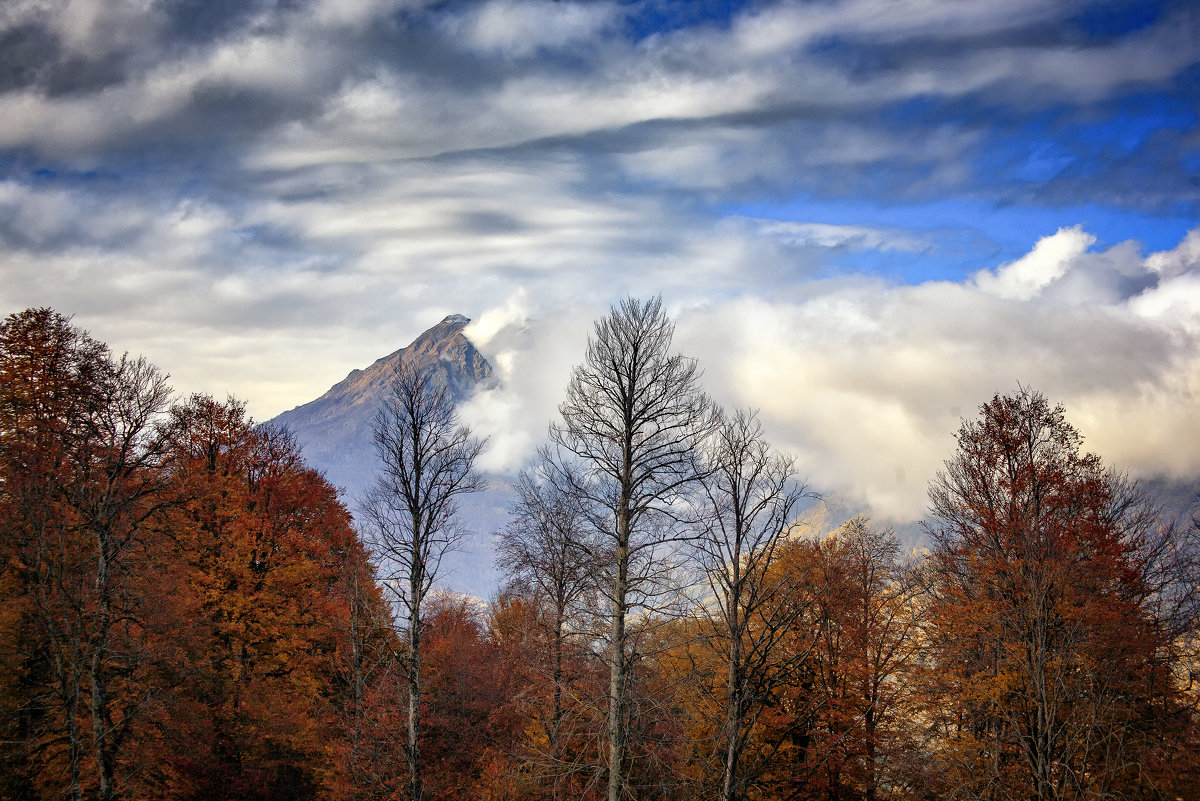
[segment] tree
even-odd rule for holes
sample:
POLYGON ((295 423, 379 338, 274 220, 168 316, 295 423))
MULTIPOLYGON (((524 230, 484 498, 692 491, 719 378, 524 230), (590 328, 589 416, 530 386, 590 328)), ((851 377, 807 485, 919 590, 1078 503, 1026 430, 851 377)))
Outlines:
POLYGON ((769 799, 798 799, 808 797, 812 781, 823 764, 827 750, 821 748, 818 727, 822 701, 818 686, 816 652, 821 631, 818 603, 825 589, 822 584, 819 543, 810 536, 792 536, 778 547, 775 556, 766 567, 765 585, 779 587, 761 616, 767 620, 777 620, 779 630, 764 672, 772 680, 748 748, 748 755, 760 774, 754 783, 757 796, 769 799))
POLYGON ((135 670, 143 656, 139 635, 138 594, 132 585, 140 556, 137 546, 146 522, 158 512, 156 496, 164 483, 165 429, 159 425, 171 394, 164 375, 143 359, 112 358, 107 348, 51 309, 31 309, 6 319, 0 327, 0 415, 0 449, 3 453, 2 492, 27 601, 41 629, 39 648, 58 686, 59 721, 66 743, 69 793, 74 799, 83 796, 80 763, 83 747, 76 711, 85 693, 98 797, 103 801, 116 797, 116 758, 140 704, 130 699, 115 709, 114 685, 135 670))
POLYGON ((488 636, 496 648, 503 673, 509 678, 509 696, 500 712, 512 717, 511 737, 486 769, 494 775, 488 799, 595 799, 598 773, 595 769, 596 734, 603 730, 603 714, 596 701, 604 696, 608 676, 590 649, 585 612, 573 612, 561 642, 554 641, 553 610, 529 588, 513 582, 489 605, 487 620, 488 636), (560 672, 560 684, 553 683, 556 666, 560 672))
MULTIPOLYGON (((173 501, 161 535, 174 545, 179 583, 160 588, 165 596, 179 596, 187 615, 176 620, 173 635, 182 648, 166 681, 173 690, 153 729, 143 731, 142 771, 159 771, 157 797, 283 799, 316 794, 344 783, 337 774, 337 758, 349 733, 336 727, 338 708, 353 702, 353 688, 344 689, 332 667, 345 640, 352 610, 346 573, 367 573, 365 555, 334 488, 304 464, 295 441, 285 430, 254 426, 237 400, 222 403, 198 394, 171 410, 175 423, 170 454, 173 501), (156 740, 163 738, 162 753, 155 753, 156 740)), ((361 614, 379 619, 378 603, 361 614)), ((357 601, 371 607, 370 594, 357 601)))
POLYGON ((694 360, 670 352, 674 327, 663 311, 661 297, 645 301, 627 298, 596 323, 588 342, 583 363, 574 369, 564 402, 560 405, 561 423, 551 427, 550 437, 559 454, 555 478, 581 500, 596 538, 586 545, 600 574, 600 590, 608 607, 607 659, 609 671, 607 726, 608 800, 617 801, 625 794, 625 767, 630 693, 631 635, 626 622, 631 613, 655 609, 667 592, 671 569, 665 558, 679 537, 678 510, 685 494, 702 474, 696 447, 712 426, 711 404, 699 385, 700 371, 694 360))
POLYGON ((399 790, 404 758, 395 754, 393 732, 401 728, 396 722, 395 699, 402 694, 395 656, 401 647, 395 629, 392 611, 383 597, 383 590, 376 577, 375 567, 367 559, 364 548, 356 542, 356 558, 348 559, 342 574, 340 590, 346 601, 347 616, 339 632, 339 646, 333 666, 335 678, 342 688, 341 725, 346 744, 340 756, 339 773, 345 777, 348 799, 392 798, 399 790))
POLYGON ((83 607, 90 583, 86 574, 86 543, 72 499, 78 478, 73 467, 81 460, 74 452, 82 449, 85 462, 91 436, 91 417, 103 402, 98 386, 108 358, 107 349, 51 309, 30 309, 6 319, 0 327, 0 444, 4 473, 0 488, 4 525, 5 567, 12 595, 4 600, 14 612, 14 655, 21 680, 13 705, 5 711, 11 733, 5 741, 23 746, 8 759, 14 779, 31 788, 48 766, 62 761, 70 798, 81 799, 84 744, 78 718, 86 663, 83 607))
POLYGON ((464 533, 455 515, 460 496, 483 489, 482 480, 473 466, 484 444, 472 436, 470 429, 460 423, 447 387, 434 385, 429 374, 409 363, 401 363, 394 375, 387 400, 376 418, 373 434, 381 468, 362 505, 369 541, 380 564, 381 580, 398 604, 407 645, 403 657, 408 693, 408 720, 406 744, 410 801, 420 801, 422 794, 420 742, 422 608, 438 574, 443 556, 457 545, 464 533))
POLYGON ((984 403, 979 419, 964 422, 957 435, 958 450, 931 484, 932 591, 929 634, 934 655, 935 719, 942 727, 948 780, 955 792, 966 797, 1035 799, 1129 797, 1145 792, 1146 736, 1156 725, 1144 700, 1162 692, 1170 679, 1149 583, 1155 510, 1133 483, 1105 469, 1097 456, 1081 452, 1081 436, 1066 420, 1062 406, 1053 406, 1039 393, 1024 388, 984 403))
POLYGON ((827 798, 859 797, 867 801, 876 801, 883 786, 895 792, 905 785, 905 767, 918 761, 908 724, 915 710, 911 679, 919 646, 914 568, 900 558, 899 544, 892 530, 875 528, 861 515, 845 523, 838 531, 818 544, 816 558, 819 585, 815 618, 819 632, 813 662, 820 705, 818 720, 824 742, 819 759, 824 764, 823 788, 827 798))
POLYGON ((430 598, 424 635, 425 684, 423 692, 428 701, 428 725, 425 729, 423 754, 429 759, 424 793, 433 801, 454 801, 465 798, 479 798, 490 792, 488 768, 494 758, 518 734, 509 701, 515 694, 515 676, 506 670, 501 652, 485 627, 479 604, 474 599, 449 593, 439 593, 430 598))
POLYGON ((161 491, 166 484, 165 453, 170 429, 155 424, 166 410, 171 391, 164 375, 143 359, 122 358, 113 364, 105 390, 109 399, 96 417, 97 453, 89 460, 90 474, 80 499, 94 551, 96 606, 88 640, 89 707, 98 773, 98 796, 103 801, 116 798, 115 775, 118 748, 127 735, 139 703, 129 698, 114 719, 110 689, 114 672, 128 672, 139 658, 137 643, 123 653, 114 646, 113 626, 135 621, 136 610, 124 605, 122 575, 124 568, 145 529, 146 524, 160 512, 163 501, 161 491))
POLYGON ((541 701, 532 712, 540 730, 528 756, 540 764, 538 774, 549 779, 552 798, 558 798, 578 768, 576 756, 563 750, 572 735, 567 705, 578 669, 572 654, 572 638, 578 638, 577 607, 590 588, 589 562, 580 544, 587 524, 579 499, 551 479, 552 467, 544 457, 535 468, 521 472, 514 486, 517 495, 510 510, 511 521, 499 537, 497 563, 508 575, 508 592, 500 604, 518 609, 528 604, 537 631, 522 643, 524 652, 521 657, 530 676, 530 690, 541 701), (547 698, 539 689, 547 686, 551 689, 547 698))
POLYGON ((804 607, 781 602, 800 576, 769 571, 787 537, 800 502, 809 495, 805 486, 796 481, 794 462, 771 451, 755 414, 741 409, 721 422, 703 449, 707 469, 702 485, 702 508, 696 550, 710 600, 702 620, 711 629, 701 642, 718 652, 725 674, 720 710, 720 775, 718 797, 725 801, 743 798, 759 766, 748 769, 743 760, 759 715, 775 688, 789 677, 792 660, 779 660, 779 647, 804 607))

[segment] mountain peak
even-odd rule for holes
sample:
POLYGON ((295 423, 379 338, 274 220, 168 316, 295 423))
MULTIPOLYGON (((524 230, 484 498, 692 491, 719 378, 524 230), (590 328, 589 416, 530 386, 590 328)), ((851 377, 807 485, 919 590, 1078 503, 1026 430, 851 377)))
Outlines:
MULTIPOLYGON (((401 364, 414 366, 428 376, 433 386, 446 389, 456 403, 466 400, 478 389, 495 384, 490 364, 462 332, 470 318, 454 313, 419 335, 407 346, 350 373, 319 398, 277 416, 272 422, 290 428, 310 465, 322 471, 331 482, 344 490, 346 499, 352 506, 374 478, 378 463, 372 432, 374 418, 389 394, 395 372, 401 364)), ((504 499, 483 496, 467 503, 478 523, 478 535, 464 545, 464 553, 453 555, 447 565, 458 565, 457 588, 485 597, 495 585, 489 533, 504 525, 496 510, 504 504, 504 499)))
POLYGON ((381 358, 365 368, 353 370, 318 399, 276 416, 272 422, 288 426, 294 433, 310 463, 324 471, 331 480, 354 495, 363 488, 374 467, 371 427, 375 415, 387 396, 395 371, 400 364, 414 365, 429 376, 433 386, 447 389, 454 402, 464 401, 481 385, 493 382, 491 366, 461 331, 471 321, 463 315, 452 314, 421 334, 408 346, 381 358))

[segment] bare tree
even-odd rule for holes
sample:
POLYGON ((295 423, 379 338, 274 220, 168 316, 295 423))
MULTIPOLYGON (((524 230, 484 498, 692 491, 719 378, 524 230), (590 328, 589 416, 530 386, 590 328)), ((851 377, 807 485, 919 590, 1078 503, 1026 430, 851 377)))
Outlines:
POLYGON ((548 658, 545 668, 551 691, 548 707, 540 713, 546 749, 540 756, 553 780, 553 797, 560 797, 559 784, 580 767, 561 750, 567 738, 565 701, 571 690, 572 679, 567 668, 570 637, 578 635, 571 624, 578 605, 590 586, 586 552, 578 546, 587 523, 579 499, 550 477, 552 469, 544 457, 534 468, 521 472, 514 486, 517 496, 511 508, 511 521, 499 538, 497 563, 509 576, 510 586, 535 603, 538 624, 545 635, 550 654, 530 656, 548 658))
POLYGON ((435 385, 429 374, 406 362, 397 368, 388 397, 374 422, 374 441, 382 464, 374 484, 368 491, 361 510, 368 526, 367 539, 379 561, 382 583, 395 599, 407 645, 403 660, 408 690, 408 718, 406 750, 411 801, 419 801, 422 795, 420 747, 421 655, 422 607, 438 575, 443 557, 458 545, 465 532, 456 516, 459 496, 483 489, 483 481, 473 467, 483 445, 459 419, 446 386, 435 385))
POLYGON ((720 800, 742 799, 759 766, 743 766, 742 759, 758 718, 776 686, 790 678, 795 661, 807 658, 807 649, 793 653, 791 659, 781 658, 781 642, 794 635, 793 626, 806 606, 782 601, 793 593, 800 575, 770 569, 788 534, 800 503, 813 495, 797 479, 792 459, 772 452, 754 412, 739 410, 721 423, 703 449, 707 465, 696 544, 698 562, 708 594, 702 622, 711 630, 701 643, 717 650, 726 672, 723 698, 718 701, 720 720, 720 800))
POLYGON ((695 361, 670 352, 674 326, 663 311, 661 297, 648 300, 625 299, 598 322, 588 342, 583 363, 575 368, 560 410, 562 423, 551 427, 550 437, 560 456, 556 478, 581 500, 596 538, 587 545, 600 573, 599 587, 609 611, 606 657, 610 676, 607 719, 608 800, 618 801, 626 791, 625 769, 632 651, 627 619, 631 613, 655 608, 662 596, 669 568, 663 561, 680 535, 677 512, 687 492, 701 475, 696 446, 712 426, 711 404, 699 385, 700 371, 695 361))

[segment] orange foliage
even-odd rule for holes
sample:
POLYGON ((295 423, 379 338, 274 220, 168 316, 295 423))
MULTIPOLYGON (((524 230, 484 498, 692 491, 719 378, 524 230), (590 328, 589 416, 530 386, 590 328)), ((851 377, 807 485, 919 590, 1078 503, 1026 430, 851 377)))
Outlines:
POLYGON ((174 753, 160 763, 185 795, 206 798, 275 798, 335 795, 339 787, 336 754, 344 689, 335 685, 333 668, 344 655, 350 606, 344 579, 347 567, 366 560, 333 489, 318 475, 304 466, 294 442, 284 432, 251 428, 238 402, 222 404, 198 395, 174 411, 176 433, 171 459, 175 500, 163 532, 175 545, 174 556, 180 560, 182 584, 174 589, 187 611, 188 666, 167 706, 175 727, 174 753))

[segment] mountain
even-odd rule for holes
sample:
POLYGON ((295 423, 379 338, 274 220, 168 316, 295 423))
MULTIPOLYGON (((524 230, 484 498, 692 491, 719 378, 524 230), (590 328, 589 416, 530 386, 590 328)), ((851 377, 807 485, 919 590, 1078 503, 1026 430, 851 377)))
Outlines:
MULTIPOLYGON (((494 385, 492 366, 462 332, 470 319, 461 315, 450 315, 415 339, 411 344, 375 361, 371 366, 354 370, 317 399, 276 416, 268 424, 285 426, 293 432, 308 462, 341 490, 353 513, 360 496, 372 481, 378 464, 372 440, 372 423, 386 396, 393 373, 400 364, 411 363, 428 372, 436 386, 446 387, 457 404, 467 400, 476 390, 494 385)), ((491 544, 492 534, 504 525, 507 487, 499 484, 494 489, 465 498, 460 505, 463 519, 473 533, 460 552, 444 561, 445 587, 486 598, 496 585, 491 544)))

